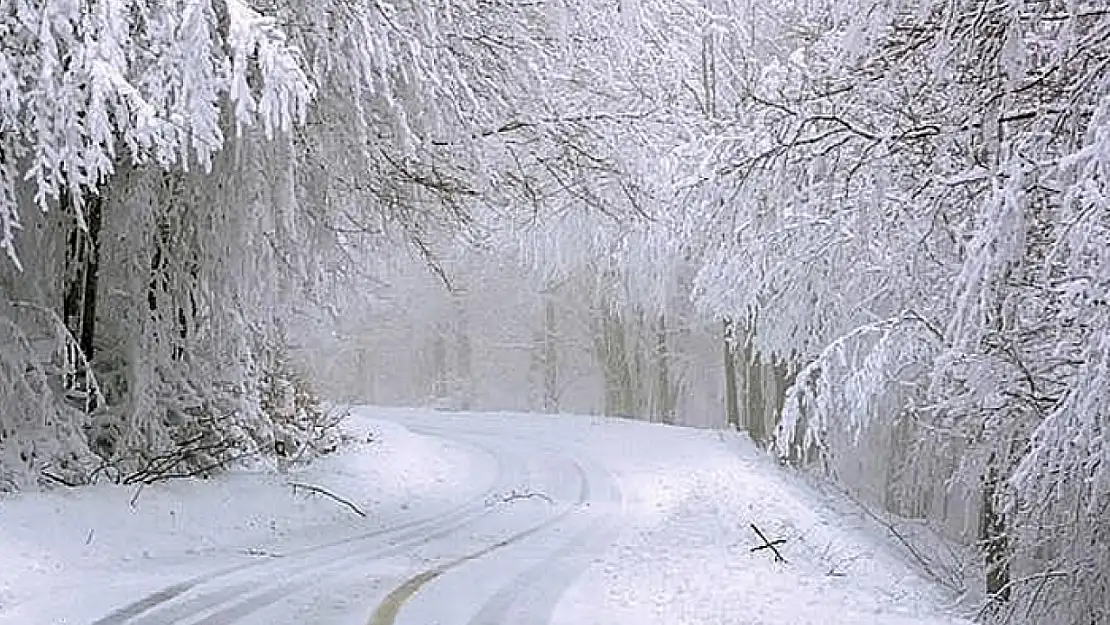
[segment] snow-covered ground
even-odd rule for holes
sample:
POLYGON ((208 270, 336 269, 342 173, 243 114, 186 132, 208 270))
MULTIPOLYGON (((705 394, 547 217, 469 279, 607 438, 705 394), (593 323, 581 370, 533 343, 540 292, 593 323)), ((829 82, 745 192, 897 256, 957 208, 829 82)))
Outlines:
POLYGON ((412 410, 366 408, 358 410, 345 426, 353 443, 308 468, 284 474, 262 467, 235 471, 210 480, 177 481, 136 490, 106 486, 0 498, 0 624, 323 623, 516 625, 727 624, 838 624, 947 625, 962 622, 942 607, 950 599, 915 571, 910 562, 864 516, 848 513, 776 466, 737 435, 590 417, 505 414, 454 414, 412 410), (753 522, 771 538, 783 538, 781 564, 766 550, 754 552, 753 522), (290 487, 291 481, 321 487, 354 503, 366 517, 327 497, 290 487))

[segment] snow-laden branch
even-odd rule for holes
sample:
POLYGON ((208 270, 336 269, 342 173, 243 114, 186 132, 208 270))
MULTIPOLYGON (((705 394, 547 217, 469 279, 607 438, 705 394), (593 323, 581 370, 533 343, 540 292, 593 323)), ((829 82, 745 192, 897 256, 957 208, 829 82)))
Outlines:
POLYGON ((226 10, 217 11, 219 0, 192 0, 140 9, 134 0, 64 2, 45 0, 17 5, 2 27, 6 44, 0 52, 0 127, 5 132, 0 148, 0 246, 14 261, 20 209, 14 192, 23 179, 32 183, 37 204, 44 210, 57 203, 84 224, 83 205, 88 194, 97 194, 125 156, 116 151, 123 146, 132 162, 153 161, 166 168, 176 164, 187 169, 193 157, 207 172, 213 153, 224 147, 222 101, 230 100, 236 129, 260 122, 268 138, 303 120, 314 89, 279 26, 236 0, 227 0, 226 10), (218 13, 228 14, 227 33, 222 32, 218 13), (257 72, 257 81, 246 79, 249 72, 257 72))
POLYGON ((787 390, 780 421, 774 436, 775 449, 781 457, 803 461, 828 460, 828 435, 835 430, 856 439, 873 418, 895 418, 896 414, 876 415, 871 406, 873 399, 890 392, 899 392, 899 374, 907 365, 928 363, 937 348, 944 344, 944 338, 935 325, 913 310, 908 310, 899 316, 860 326, 834 340, 797 374, 793 385, 787 390))

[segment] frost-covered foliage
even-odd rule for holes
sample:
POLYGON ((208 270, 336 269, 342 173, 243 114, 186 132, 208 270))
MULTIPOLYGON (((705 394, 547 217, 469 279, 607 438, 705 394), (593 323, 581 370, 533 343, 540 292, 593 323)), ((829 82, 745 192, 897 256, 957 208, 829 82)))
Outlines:
MULTIPOLYGON (((97 461, 85 448, 83 433, 79 429, 83 415, 80 407, 57 402, 58 395, 64 392, 62 385, 67 381, 76 382, 82 354, 73 337, 52 311, 24 302, 4 302, 0 317, 0 379, 4 382, 0 394, 0 414, 6 415, 0 426, 0 490, 9 490, 21 486, 25 476, 21 468, 37 465, 59 480, 76 482, 95 467, 97 461)), ((93 382, 92 378, 80 381, 85 384, 93 382)))
POLYGON ((635 273, 622 266, 617 258, 648 251, 638 248, 638 227, 619 237, 609 217, 578 212, 511 231, 492 232, 477 246, 471 241, 435 242, 439 264, 451 288, 417 259, 398 259, 382 269, 374 301, 343 310, 341 332, 311 349, 319 353, 317 369, 331 396, 371 403, 427 405, 448 409, 533 411, 607 414, 692 425, 711 425, 717 422, 719 350, 713 330, 719 326, 697 314, 683 289, 682 265, 658 265, 658 272, 635 273))
MULTIPOLYGON (((698 371, 718 364, 710 319, 697 318, 687 298, 691 264, 670 262, 685 244, 681 237, 664 237, 680 220, 670 216, 679 137, 704 121, 685 115, 700 99, 686 96, 686 81, 696 68, 696 49, 713 20, 693 3, 651 2, 600 3, 588 1, 563 3, 470 2, 399 4, 388 20, 403 33, 419 33, 405 41, 388 30, 376 39, 367 67, 419 59, 413 74, 424 79, 385 84, 393 99, 358 111, 318 108, 323 123, 335 124, 334 141, 350 146, 351 164, 376 172, 368 179, 341 172, 347 163, 335 163, 303 182, 336 199, 358 194, 381 214, 404 213, 402 234, 413 242, 420 262, 433 265, 437 280, 413 276, 410 258, 394 259, 375 276, 385 283, 379 295, 341 335, 358 338, 359 349, 340 349, 347 361, 377 372, 360 388, 358 374, 342 375, 344 391, 385 401, 431 401, 442 406, 590 410, 673 419, 675 401, 690 409, 689 421, 711 422, 716 383, 698 371), (360 116, 390 120, 400 110, 406 117, 386 124, 379 142, 348 142, 360 116), (467 229, 461 236, 450 227, 462 221, 467 229)), ((333 222, 340 238, 390 230, 388 221, 340 216, 333 222)), ((348 7, 344 22, 383 20, 372 8, 356 20, 348 7)), ((336 371, 323 349, 316 370, 336 371)), ((314 59, 324 51, 307 39, 303 46, 314 59)))
POLYGON ((756 350, 790 359, 796 368, 775 441, 784 457, 818 465, 870 502, 901 515, 925 519, 943 533, 983 549, 988 616, 1001 622, 1084 623, 1106 620, 1110 542, 1098 519, 1107 513, 1105 389, 1101 383, 1106 335, 1105 289, 1110 272, 1104 262, 1107 224, 1106 109, 1110 96, 1110 16, 1098 2, 797 3, 789 21, 763 16, 760 35, 790 44, 758 53, 762 65, 736 79, 735 117, 698 144, 708 167, 689 195, 699 201, 708 231, 728 233, 705 257, 696 295, 708 312, 744 319, 756 350))
MULTIPOLYGON (((481 160, 487 139, 528 111, 521 86, 541 74, 525 55, 503 55, 505 47, 523 49, 543 43, 540 9, 483 3, 277 3, 251 6, 238 0, 174 2, 17 2, 0 4, 1 173, 0 224, 11 263, 2 269, 3 302, 29 302, 56 315, 65 342, 51 351, 20 348, 47 343, 54 333, 7 314, 13 337, 2 349, 15 403, 0 418, 5 474, 14 485, 54 476, 71 483, 99 475, 126 478, 157 464, 168 474, 204 469, 243 455, 266 453, 285 432, 265 395, 293 374, 282 352, 306 311, 320 318, 353 287, 373 277, 371 250, 399 233, 425 252, 428 229, 467 220, 464 200, 493 189, 481 160), (74 454, 89 462, 69 477, 45 470, 74 454), (24 370, 60 388, 28 384, 17 375, 24 370), (47 366, 60 358, 62 374, 47 366)), ((311 437, 314 425, 297 415, 288 426, 311 437)))
POLYGON ((1107 442, 1110 233, 1110 15, 1100 1, 706 0, 430 1, 0 0, 0 245, 11 259, 0 270, 0 488, 42 480, 77 482, 93 474, 144 475, 168 462, 175 474, 311 438, 320 420, 295 369, 312 371, 337 393, 382 396, 356 387, 379 380, 396 399, 431 398, 443 406, 566 407, 675 419, 675 406, 708 412, 722 386, 728 419, 794 462, 819 468, 873 505, 916 520, 978 551, 988 619, 1049 624, 1102 622, 1110 605, 1107 442), (518 394, 499 395, 474 382, 503 374, 518 394), (433 271, 414 278, 413 261, 433 271), (401 240, 401 253, 377 253, 401 240))
MULTIPOLYGON (((479 336, 502 336, 474 326, 510 317, 501 304, 514 302, 513 339, 542 366, 549 328, 573 325, 575 338, 591 345, 562 346, 581 364, 592 350, 593 389, 580 391, 598 411, 639 414, 658 385, 636 384, 652 334, 706 342, 684 353, 686 371, 737 378, 742 427, 792 460, 824 469, 870 504, 916 520, 982 553, 973 578, 945 577, 987 594, 985 615, 1000 622, 1087 623, 1106 619, 1107 536, 1097 521, 1106 507, 1104 378, 1107 194, 1108 13, 1096 2, 640 1, 529 4, 507 22, 510 3, 396 5, 388 19, 417 43, 407 46, 386 31, 364 55, 337 56, 305 37, 316 72, 357 58, 374 75, 399 76, 381 68, 412 66, 403 79, 377 83, 363 108, 323 107, 312 111, 353 158, 304 176, 330 198, 366 197, 379 214, 405 214, 405 234, 458 292, 421 284, 427 318, 400 323, 427 347, 396 373, 413 374, 412 396, 435 397, 454 407, 473 398, 479 336), (497 305, 475 306, 484 282, 496 282, 497 305), (469 226, 465 237, 441 233, 444 214, 469 226), (526 271, 520 290, 504 289, 514 268, 526 271), (352 142, 347 127, 378 129, 352 142), (475 245, 495 258, 454 252, 475 245), (567 317, 547 323, 550 302, 567 317), (354 172, 373 170, 369 184, 354 172)), ((337 241, 390 231, 389 222, 326 212, 337 241)), ((391 334, 364 328, 362 354, 391 334)), ((385 16, 367 11, 343 22, 375 24, 385 16)), ((542 388, 548 382, 530 373, 516 388, 542 388)), ((653 349, 670 354, 667 339, 653 349)))
POLYGON ((28 2, 7 2, 0 9, 0 127, 4 128, 0 165, 5 193, 0 196, 0 247, 16 260, 15 237, 22 215, 13 190, 21 178, 33 182, 35 203, 43 210, 60 203, 83 223, 83 203, 124 162, 188 167, 193 158, 205 171, 211 168, 211 156, 222 148, 225 136, 220 119, 225 101, 234 109, 235 124, 249 124, 259 117, 269 136, 276 129, 287 133, 296 119, 302 119, 313 89, 279 29, 238 0, 161 2, 40 0, 28 2), (258 73, 253 88, 246 76, 258 73))
POLYGON ((272 280, 276 274, 258 221, 282 202, 269 203, 265 194, 280 195, 280 187, 266 182, 262 166, 224 151, 228 138, 258 125, 268 139, 288 132, 305 117, 314 89, 279 25, 237 0, 151 3, 127 1, 58 2, 51 0, 0 4, 0 232, 0 243, 10 260, 0 272, 7 337, 0 355, 5 364, 5 409, 0 415, 1 474, 7 487, 38 480, 77 483, 108 472, 119 478, 160 464, 163 474, 214 468, 267 436, 250 373, 273 343, 263 312, 271 312, 278 292, 262 305, 244 280, 272 280), (254 181, 259 194, 240 193, 254 181), (227 267, 244 261, 259 263, 253 267, 227 267), (252 323, 262 330, 243 336, 252 323))
POLYGON ((635 29, 631 6, 521 4, 512 2, 246 2, 231 0, 39 2, 0 4, 0 175, 0 243, 11 261, 0 270, 4 305, 27 303, 52 314, 53 326, 3 313, 13 335, 2 351, 14 404, 0 419, 5 477, 14 485, 47 480, 70 483, 105 475, 121 479, 203 470, 245 455, 267 452, 283 435, 266 395, 305 358, 275 356, 339 323, 335 315, 378 278, 376 249, 402 238, 430 266, 443 264, 431 241, 450 240, 460 225, 471 243, 488 235, 476 226, 531 214, 533 219, 582 208, 618 215, 641 211, 643 177, 634 176, 639 151, 617 139, 623 124, 646 115, 641 87, 627 69, 645 61, 638 55, 621 56, 623 35, 635 29), (28 387, 20 371, 39 381, 28 387))

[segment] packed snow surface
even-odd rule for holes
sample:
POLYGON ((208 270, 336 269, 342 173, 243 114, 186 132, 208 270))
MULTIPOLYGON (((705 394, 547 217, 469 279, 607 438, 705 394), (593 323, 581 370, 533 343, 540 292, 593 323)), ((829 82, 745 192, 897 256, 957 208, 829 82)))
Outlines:
POLYGON ((845 624, 944 625, 965 623, 944 607, 952 600, 925 578, 869 518, 834 504, 773 462, 738 435, 593 417, 447 413, 362 407, 345 423, 348 445, 308 467, 280 472, 264 465, 207 479, 169 482, 137 489, 106 485, 69 491, 10 495, 0 499, 0 624, 243 624, 317 623, 397 625, 845 624), (769 549, 751 551, 760 544, 752 523, 777 545, 786 562, 777 562, 769 549))

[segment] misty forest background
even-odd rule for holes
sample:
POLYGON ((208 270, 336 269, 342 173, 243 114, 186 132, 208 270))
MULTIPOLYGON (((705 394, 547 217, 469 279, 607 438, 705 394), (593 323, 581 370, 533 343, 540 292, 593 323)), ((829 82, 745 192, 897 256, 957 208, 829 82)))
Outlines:
POLYGON ((1110 621, 1110 84, 1110 11, 1102 0, 250 0, 0 0, 0 359, 0 491, 111 480, 131 484, 209 472, 242 458, 309 458, 334 446, 329 400, 487 410, 595 413, 690 425, 739 428, 781 459, 850 492, 910 543, 926 528, 952 546, 947 558, 918 547, 921 563, 945 585, 982 597, 982 619, 993 622, 1093 625, 1110 621))

